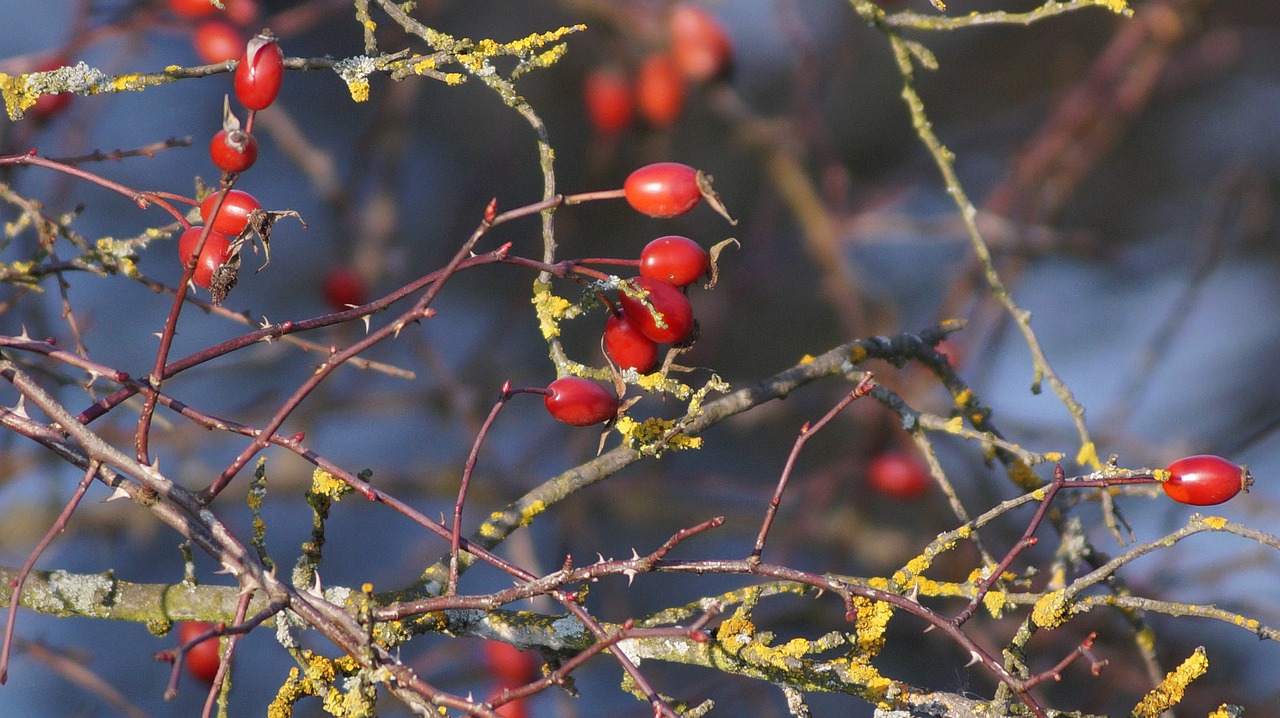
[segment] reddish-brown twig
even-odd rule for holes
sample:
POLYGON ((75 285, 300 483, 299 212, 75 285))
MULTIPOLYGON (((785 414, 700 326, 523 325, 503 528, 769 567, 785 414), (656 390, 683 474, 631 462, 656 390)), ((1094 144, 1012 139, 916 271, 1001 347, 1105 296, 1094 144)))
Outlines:
POLYGON ((458 574, 458 557, 461 540, 461 519, 465 500, 471 478, 474 472, 480 448, 485 437, 501 409, 511 397, 510 382, 504 382, 498 398, 483 423, 473 443, 465 465, 455 505, 451 531, 449 573, 448 581, 444 594, 449 595, 456 593, 458 574))
POLYGON ((95 477, 101 465, 97 460, 90 462, 80 482, 52 525, 25 561, 11 585, 11 597, 8 615, 6 621, 3 644, 0 648, 0 685, 6 684, 9 660, 18 606, 26 579, 38 558, 57 536, 65 530, 67 523, 95 477))
POLYGON ((763 521, 756 541, 748 561, 759 563, 766 539, 772 523, 780 506, 782 498, 799 453, 811 437, 854 401, 868 394, 876 385, 873 374, 867 371, 851 391, 812 426, 807 423, 802 427, 799 435, 795 441, 788 457, 763 521))

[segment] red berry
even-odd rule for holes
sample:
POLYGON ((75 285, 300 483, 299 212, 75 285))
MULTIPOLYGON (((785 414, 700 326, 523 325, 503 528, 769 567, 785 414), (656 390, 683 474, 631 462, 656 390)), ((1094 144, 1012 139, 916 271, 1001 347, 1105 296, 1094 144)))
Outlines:
POLYGON ((246 43, 241 32, 231 25, 223 21, 214 19, 202 22, 195 30, 192 37, 193 46, 198 57, 206 64, 215 64, 238 58, 241 54, 246 43))
POLYGON ((547 388, 548 392, 544 397, 544 403, 549 413, 556 419, 564 423, 576 426, 587 426, 610 420, 617 414, 618 399, 611 390, 596 382, 573 376, 566 376, 552 382, 547 388))
POLYGON ((504 688, 518 687, 533 681, 538 675, 537 662, 532 654, 501 641, 487 640, 482 645, 485 664, 488 670, 504 688))
POLYGON ((210 15, 217 12, 218 8, 211 4, 209 0, 168 0, 167 3, 170 11, 176 15, 189 18, 198 18, 210 15))
POLYGON ((926 493, 931 485, 928 469, 922 461, 911 455, 896 451, 888 451, 876 457, 868 466, 867 475, 869 485, 875 491, 886 497, 902 500, 914 499, 926 493))
POLYGON ((249 133, 239 129, 229 131, 224 129, 215 134, 210 143, 210 153, 213 163, 221 170, 234 173, 245 171, 253 165, 257 158, 258 148, 256 139, 249 133))
POLYGON ((604 346, 609 357, 623 370, 633 369, 642 374, 650 371, 656 366, 659 352, 657 344, 646 336, 631 322, 623 315, 609 315, 604 332, 604 346))
POLYGON ((639 270, 641 275, 679 287, 689 285, 707 273, 710 266, 709 254, 699 245, 687 237, 673 235, 658 238, 650 242, 641 252, 639 270))
POLYGON ((354 306, 358 306, 367 302, 367 290, 364 280, 354 267, 346 265, 335 265, 327 270, 322 281, 322 292, 329 305, 337 311, 344 311, 354 306))
POLYGON ((636 79, 636 103, 640 113, 652 126, 665 129, 672 126, 684 109, 686 91, 685 82, 674 62, 668 55, 659 53, 650 56, 640 66, 636 79))
POLYGON ((213 230, 230 236, 237 236, 247 227, 250 214, 261 207, 257 200, 250 194, 241 190, 233 189, 229 191, 215 219, 211 223, 209 216, 218 200, 220 192, 215 192, 204 199, 200 206, 200 216, 204 223, 213 225, 213 230))
POLYGON ((668 23, 673 61, 683 76, 694 82, 706 81, 725 73, 731 62, 732 46, 728 36, 721 24, 711 13, 699 6, 688 2, 680 2, 672 9, 668 23))
MULTIPOLYGON (((184 658, 184 666, 192 676, 207 683, 212 683, 218 670, 221 658, 218 638, 214 637, 204 640, 189 649, 184 658)), ((213 628, 213 624, 206 622, 180 622, 177 627, 177 637, 181 645, 186 644, 213 628)))
POLYGON ((702 192, 698 180, 698 173, 694 168, 676 162, 661 162, 644 166, 633 171, 624 182, 624 197, 634 209, 649 216, 659 218, 670 218, 683 214, 693 208, 702 199, 702 192))
MULTIPOLYGON (((211 231, 202 248, 194 271, 193 280, 198 287, 209 289, 215 271, 229 260, 228 252, 231 242, 225 235, 211 231)), ((184 266, 192 260, 200 237, 206 228, 199 226, 192 226, 181 235, 178 242, 179 257, 184 266)))
POLYGON ((1216 505, 1227 501, 1252 484, 1252 478, 1247 468, 1215 455, 1195 455, 1174 461, 1167 467, 1168 477, 1161 485, 1171 498, 1181 503, 1200 506, 1216 505))
POLYGON ((625 293, 620 293, 619 300, 627 319, 642 333, 655 342, 665 344, 678 344, 689 338, 695 328, 692 308, 687 297, 676 288, 664 282, 644 277, 639 277, 630 280, 638 287, 648 292, 647 299, 661 316, 664 326, 659 326, 652 312, 640 300, 625 293))
POLYGON ((248 26, 257 20, 260 10, 256 0, 223 0, 226 9, 225 14, 228 20, 240 26, 248 26))
POLYGON ((613 136, 621 133, 631 124, 634 110, 630 81, 621 71, 614 68, 600 68, 589 73, 585 79, 583 88, 585 109, 588 118, 597 133, 604 136, 613 136))
POLYGON ((269 106, 275 99, 281 87, 283 75, 283 55, 276 38, 267 31, 251 38, 236 69, 234 81, 235 94, 242 105, 251 110, 262 110, 269 106))

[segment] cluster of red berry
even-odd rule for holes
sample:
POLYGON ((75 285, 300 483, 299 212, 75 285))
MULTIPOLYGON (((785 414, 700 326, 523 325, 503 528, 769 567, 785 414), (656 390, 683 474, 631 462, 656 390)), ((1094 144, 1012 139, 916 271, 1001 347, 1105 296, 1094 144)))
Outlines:
MULTIPOLYGON (((235 73, 234 88, 237 99, 251 114, 244 130, 228 104, 224 108, 224 127, 212 137, 209 148, 212 161, 223 172, 231 174, 243 172, 253 165, 257 157, 257 143, 251 133, 253 113, 269 106, 278 95, 283 79, 283 55, 274 36, 267 30, 245 44, 235 73)), ((214 289, 215 301, 219 301, 235 282, 234 273, 223 270, 239 250, 233 239, 245 232, 255 211, 261 209, 260 203, 249 193, 239 190, 225 190, 206 197, 199 210, 204 224, 191 226, 179 237, 178 248, 179 257, 184 266, 195 262, 193 281, 199 288, 214 289)), ((188 5, 199 5, 198 0, 192 0, 188 5)))
MULTIPOLYGON (((629 287, 621 290, 606 322, 603 337, 606 354, 620 369, 648 373, 658 364, 659 345, 679 345, 689 341, 696 327, 691 304, 683 289, 709 272, 711 261, 707 251, 688 237, 669 235, 650 241, 639 255, 639 276, 628 280, 629 287)), ((710 193, 697 170, 681 163, 661 162, 644 166, 631 173, 624 183, 623 196, 634 209, 654 218, 671 218, 689 211, 710 193)), ((576 426, 588 426, 615 418, 619 402, 613 391, 593 381, 568 375, 551 383, 545 390, 544 403, 549 413, 558 420, 576 426)))
POLYGON ((197 22, 192 34, 193 48, 202 61, 208 64, 220 63, 240 57, 249 35, 247 29, 257 22, 260 12, 256 0, 221 0, 225 10, 221 10, 206 0, 167 0, 167 7, 171 13, 185 20, 197 22))
POLYGON ((689 84, 706 82, 724 76, 732 63, 732 43, 720 22, 701 6, 688 2, 679 2, 671 8, 667 17, 667 47, 642 59, 633 78, 618 67, 604 67, 589 73, 583 87, 586 114, 596 131, 603 136, 614 136, 624 131, 631 123, 637 109, 642 117, 654 127, 667 128, 673 125, 684 110, 689 84))

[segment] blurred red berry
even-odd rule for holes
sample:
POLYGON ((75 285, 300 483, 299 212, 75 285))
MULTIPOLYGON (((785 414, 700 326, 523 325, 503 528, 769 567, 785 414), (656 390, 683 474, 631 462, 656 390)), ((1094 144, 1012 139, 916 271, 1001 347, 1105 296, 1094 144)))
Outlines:
POLYGON ((167 4, 170 11, 176 15, 188 18, 199 18, 211 15, 218 12, 218 8, 211 4, 210 0, 167 0, 167 4))
POLYGON ((498 681, 503 688, 515 688, 526 684, 538 677, 538 666, 533 654, 519 649, 505 642, 493 640, 487 640, 481 645, 486 668, 498 681))
POLYGON ((888 451, 874 458, 867 469, 868 483, 873 490, 882 495, 892 499, 907 500, 917 498, 927 493, 932 483, 927 466, 915 456, 897 451, 888 451))
POLYGON ((366 303, 368 294, 365 281, 355 268, 349 265, 334 265, 327 270, 322 280, 322 293, 327 303, 336 311, 344 311, 354 306, 359 306, 366 303))
MULTIPOLYGON (((212 683, 217 673, 221 661, 219 639, 214 637, 200 642, 188 650, 184 659, 184 666, 190 675, 206 683, 212 683)), ((180 644, 185 644, 212 629, 214 624, 203 622, 179 622, 177 628, 177 637, 180 644)))
POLYGON ((249 26, 256 22, 260 13, 260 9, 256 0, 222 0, 226 9, 225 14, 226 18, 236 25, 243 27, 249 26))
POLYGON ((703 82, 723 75, 732 63, 732 46, 728 36, 720 22, 707 10, 690 2, 681 2, 674 6, 669 16, 668 27, 671 45, 671 55, 675 65, 684 77, 695 82, 703 82))
POLYGON ((600 68, 588 73, 584 81, 584 103, 587 117, 597 133, 604 136, 613 136, 621 133, 632 123, 634 108, 630 79, 621 71, 615 68, 600 68))
POLYGON ((685 105, 686 93, 685 81, 670 56, 664 53, 650 55, 641 65, 636 76, 636 104, 641 115, 653 126, 662 129, 670 128, 679 117, 685 105))
POLYGON ((195 30, 192 37, 193 49, 204 64, 214 64, 236 59, 241 55, 245 46, 245 39, 241 31, 224 21, 215 19, 202 22, 195 30))

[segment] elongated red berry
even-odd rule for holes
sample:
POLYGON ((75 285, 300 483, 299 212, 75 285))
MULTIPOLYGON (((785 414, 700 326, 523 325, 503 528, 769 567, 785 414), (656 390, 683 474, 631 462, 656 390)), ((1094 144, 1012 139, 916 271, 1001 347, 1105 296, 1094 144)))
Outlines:
POLYGON ((641 251, 639 269, 641 276, 661 281, 677 287, 682 287, 691 284, 707 273, 710 267, 709 255, 700 245, 685 236, 671 235, 658 238, 652 241, 641 251))
POLYGON ((606 67, 594 70, 585 77, 583 90, 584 104, 587 116, 595 131, 602 136, 611 137, 621 133, 631 124, 634 112, 630 79, 621 70, 606 67))
POLYGON ((729 68, 732 58, 732 45, 726 32, 721 24, 710 12, 691 2, 679 2, 672 8, 668 23, 672 58, 679 71, 688 79, 695 82, 703 82, 719 76, 729 68))
POLYGON ((245 42, 242 32, 223 20, 212 19, 203 22, 197 27, 192 36, 192 43, 198 57, 206 64, 220 63, 238 58, 242 54, 245 42))
POLYGON ((687 165, 674 162, 659 162, 640 167, 631 173, 624 182, 624 195, 628 203, 639 212, 655 218, 671 218, 685 213, 698 204, 702 197, 702 191, 699 185, 697 170, 687 165))
POLYGON ((216 218, 211 223, 210 216, 219 198, 220 192, 215 192, 204 199, 200 206, 201 220, 207 224, 212 224, 215 231, 232 236, 237 236, 247 227, 250 214, 262 207, 250 193, 235 189, 228 191, 216 218))
POLYGON ((1162 484, 1165 493, 1178 502, 1191 505, 1203 506, 1220 504, 1232 498, 1252 484, 1252 478, 1247 468, 1215 455, 1194 455, 1174 461, 1167 467, 1168 477, 1162 484))
POLYGON ((676 288, 664 282, 644 277, 639 277, 631 280, 636 286, 646 291, 648 301, 661 318, 661 322, 648 307, 637 298, 620 292, 619 302, 628 320, 646 336, 655 342, 662 344, 679 344, 690 337, 694 328, 694 320, 692 308, 687 297, 676 288))
POLYGON ((636 104, 640 114, 653 126, 662 129, 671 128, 682 113, 686 98, 686 90, 685 81, 671 58, 663 52, 649 56, 639 67, 636 78, 636 104))
POLYGON ((642 374, 650 371, 656 366, 659 353, 658 345, 623 315, 611 314, 606 322, 604 333, 604 346, 609 358, 623 370, 633 369, 642 374))
MULTIPOLYGON (((200 251, 199 260, 196 264, 193 280, 196 285, 205 289, 209 288, 215 271, 228 261, 231 242, 224 234, 211 231, 200 251)), ((178 244, 179 257, 184 266, 192 260, 201 235, 206 229, 201 226, 192 226, 180 236, 178 244)))
POLYGON ((271 105, 278 95, 282 82, 284 68, 282 52, 274 35, 265 31, 250 40, 236 69, 234 81, 235 94, 242 105, 251 110, 261 110, 271 105))
MULTIPOLYGON (((184 658, 184 666, 189 674, 201 681, 211 684, 216 676, 221 660, 219 640, 216 636, 204 640, 189 649, 184 658)), ((212 629, 213 623, 193 621, 179 623, 177 627, 177 636, 180 644, 186 644, 212 629)))
POLYGON ((611 420, 617 414, 618 400, 613 391, 596 382, 573 376, 566 376, 552 382, 547 388, 548 393, 543 397, 546 410, 558 421, 575 426, 587 426, 611 420))

